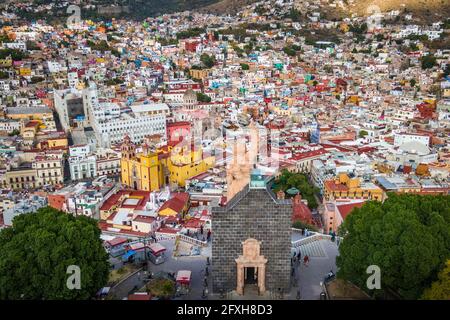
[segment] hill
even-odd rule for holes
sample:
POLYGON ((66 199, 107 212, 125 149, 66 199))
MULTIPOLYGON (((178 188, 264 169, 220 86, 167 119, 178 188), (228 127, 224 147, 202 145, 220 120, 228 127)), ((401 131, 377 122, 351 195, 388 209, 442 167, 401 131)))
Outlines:
MULTIPOLYGON (((135 19, 141 19, 152 16, 157 16, 161 14, 188 11, 196 11, 220 14, 234 14, 254 3, 267 3, 269 8, 274 8, 276 0, 269 0, 263 1, 259 0, 83 0, 82 5, 95 5, 96 9, 90 10, 83 9, 82 14, 89 18, 114 16, 135 19)), ((355 16, 367 16, 373 14, 372 8, 377 7, 382 12, 397 10, 404 16, 408 13, 412 14, 415 22, 423 22, 428 23, 443 20, 450 16, 450 1, 446 0, 330 0, 294 0, 293 5, 302 12, 320 11, 326 19, 340 19, 355 16)), ((59 5, 58 0, 5 0, 0 6, 9 4, 24 3, 33 3, 33 10, 15 10, 18 14, 30 19, 43 18, 50 16, 65 16, 65 7, 59 5), (42 9, 42 5, 54 4, 51 15, 48 14, 48 9, 42 9)))
MULTIPOLYGON (((297 0, 294 5, 298 8, 310 8, 314 11, 316 6, 323 14, 329 18, 334 18, 341 19, 346 17, 350 17, 355 14, 359 16, 368 16, 374 13, 373 10, 374 6, 378 7, 381 12, 389 12, 393 10, 398 10, 402 13, 410 13, 420 21, 429 23, 435 21, 446 19, 450 16, 450 1, 446 0, 344 0, 340 1, 332 0, 297 0)), ((202 10, 214 13, 234 13, 240 10, 249 4, 261 2, 257 0, 220 0, 212 4, 203 7, 202 10)), ((275 0, 269 0, 265 2, 275 3, 275 0)))

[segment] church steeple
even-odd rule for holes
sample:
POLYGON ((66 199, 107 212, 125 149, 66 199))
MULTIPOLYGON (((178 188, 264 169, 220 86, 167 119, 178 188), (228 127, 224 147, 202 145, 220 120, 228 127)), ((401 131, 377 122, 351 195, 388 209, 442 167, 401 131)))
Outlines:
POLYGON ((231 163, 227 169, 227 200, 230 200, 250 182, 251 163, 249 162, 248 153, 246 149, 245 143, 238 141, 236 138, 233 143, 233 158, 231 163))
POLYGON ((132 142, 131 139, 128 134, 124 137, 124 140, 121 146, 121 149, 122 157, 130 160, 131 159, 135 157, 135 146, 132 142))

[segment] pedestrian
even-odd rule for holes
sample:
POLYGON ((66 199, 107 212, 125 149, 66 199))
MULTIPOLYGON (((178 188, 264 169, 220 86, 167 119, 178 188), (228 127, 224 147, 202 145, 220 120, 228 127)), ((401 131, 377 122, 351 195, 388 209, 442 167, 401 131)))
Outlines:
POLYGON ((301 252, 299 249, 297 256, 298 261, 300 261, 301 257, 301 252))
POLYGON ((207 236, 207 240, 209 243, 211 236, 211 230, 208 230, 207 236))
POLYGON ((336 239, 336 243, 339 248, 340 241, 340 237, 337 237, 336 239))
POLYGON ((200 230, 200 234, 203 235, 203 230, 204 232, 203 228, 203 225, 201 225, 200 230))
POLYGON ((308 266, 309 260, 309 256, 307 255, 305 255, 304 260, 304 265, 307 266, 308 266))

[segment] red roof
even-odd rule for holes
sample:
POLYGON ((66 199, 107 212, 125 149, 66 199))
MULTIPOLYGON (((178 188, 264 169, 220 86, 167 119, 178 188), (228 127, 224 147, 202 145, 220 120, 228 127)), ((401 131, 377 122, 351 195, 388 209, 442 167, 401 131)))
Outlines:
POLYGON ((178 213, 181 213, 183 209, 187 204, 189 199, 189 195, 188 193, 180 192, 181 193, 176 193, 172 198, 168 200, 160 207, 159 212, 167 208, 169 208, 174 211, 178 213))
POLYGON ((298 221, 298 220, 309 223, 312 223, 313 218, 310 210, 307 205, 300 201, 299 202, 293 201, 293 208, 292 221, 298 221))
POLYGON ((364 202, 358 202, 356 203, 344 204, 340 205, 336 205, 339 212, 343 220, 345 220, 346 216, 355 208, 357 207, 360 208, 363 206, 364 202))
POLYGON ((166 248, 159 243, 153 243, 149 245, 149 249, 153 252, 152 253, 156 255, 165 251, 166 251, 166 248))
POLYGON ((124 229, 117 230, 117 228, 114 228, 114 225, 112 224, 107 223, 103 221, 99 221, 98 223, 98 227, 103 231, 114 232, 112 233, 120 234, 137 236, 142 237, 146 237, 150 234, 148 233, 140 232, 132 230, 128 230, 124 229), (116 230, 114 231, 110 230, 113 228, 116 230))
POLYGON ((162 227, 156 232, 161 233, 175 234, 178 233, 179 230, 177 229, 175 229, 167 227, 162 227))
POLYGON ((128 300, 140 301, 144 301, 151 300, 152 296, 151 295, 147 293, 142 293, 144 294, 132 294, 128 295, 128 300))
POLYGON ((327 153, 328 152, 324 149, 317 149, 319 150, 314 150, 296 154, 290 159, 296 160, 300 160, 303 159, 317 156, 322 155, 327 153))
POLYGON ((144 209, 145 205, 148 201, 150 196, 150 192, 146 191, 126 190, 121 190, 108 198, 105 202, 100 209, 101 210, 107 210, 111 209, 111 207, 115 205, 120 206, 126 208, 133 208, 139 210, 140 210, 144 209), (130 204, 126 205, 122 203, 119 203, 119 199, 124 195, 128 195, 131 197, 141 197, 136 205, 132 205, 130 204))
POLYGON ((117 237, 113 239, 106 242, 111 246, 114 246, 127 242, 127 238, 121 237, 117 237))
POLYGON ((189 228, 200 228, 200 226, 204 224, 204 221, 203 221, 198 218, 190 218, 184 225, 184 227, 189 228))
POLYGON ((332 191, 348 191, 349 189, 346 185, 338 183, 338 184, 333 180, 328 180, 324 182, 324 183, 327 188, 328 189, 332 191))
POLYGON ((155 221, 156 219, 154 217, 142 215, 137 215, 133 220, 133 221, 138 222, 151 223, 155 221))

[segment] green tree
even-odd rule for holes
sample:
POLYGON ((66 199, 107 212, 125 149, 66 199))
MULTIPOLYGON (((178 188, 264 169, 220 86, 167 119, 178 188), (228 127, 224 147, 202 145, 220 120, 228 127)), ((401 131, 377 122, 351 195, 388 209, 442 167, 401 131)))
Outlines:
POLYGON ((0 52, 0 59, 4 59, 9 56, 11 56, 12 60, 17 61, 23 60, 23 59, 28 57, 28 55, 26 53, 16 49, 11 49, 7 48, 5 49, 1 49, 0 52))
POLYGON ((438 280, 432 283, 431 287, 426 289, 422 295, 422 299, 427 300, 450 300, 450 258, 446 263, 445 267, 439 272, 438 276, 438 280))
POLYGON ((314 194, 318 193, 318 189, 310 184, 306 175, 302 173, 292 173, 285 169, 284 169, 276 181, 275 180, 274 191, 277 192, 281 190, 285 191, 291 188, 295 188, 299 190, 303 198, 307 200, 309 209, 314 209, 318 207, 317 201, 314 194))
POLYGON ((417 82, 416 81, 415 79, 410 79, 410 86, 413 87, 415 86, 417 82))
POLYGON ((20 134, 20 130, 16 129, 15 129, 7 135, 12 136, 16 136, 20 134))
POLYGON ((244 46, 244 50, 247 55, 248 55, 252 52, 254 47, 252 42, 250 42, 244 46))
POLYGON ((427 55, 422 57, 421 59, 421 63, 422 69, 430 69, 434 67, 437 63, 436 61, 436 57, 430 54, 427 55))
POLYGON ((318 231, 316 227, 312 225, 305 223, 299 220, 298 220, 294 222, 293 221, 292 228, 299 229, 301 229, 306 228, 311 231, 318 231))
POLYGON ((202 62, 205 66, 207 68, 212 68, 216 62, 216 61, 214 57, 208 55, 208 54, 205 53, 200 56, 201 63, 202 62))
POLYGON ((88 299, 94 296, 98 290, 106 284, 109 272, 108 254, 103 247, 100 238, 100 231, 95 220, 84 216, 76 217, 46 206, 34 213, 19 215, 13 221, 12 227, 0 230, 0 299, 42 299, 46 300, 73 299, 88 299), (67 281, 70 275, 66 271, 72 264, 80 267, 81 289, 70 290, 67 286, 67 281))
POLYGON ((203 28, 196 27, 187 30, 178 32, 176 35, 177 39, 185 39, 193 37, 197 37, 206 32, 207 31, 203 28))
POLYGON ((241 63, 240 65, 243 71, 244 70, 249 70, 250 69, 249 65, 245 63, 241 63))
POLYGON ((432 196, 388 194, 388 199, 383 203, 372 201, 366 202, 362 208, 355 208, 340 227, 339 234, 346 236, 339 249, 340 255, 335 259, 339 269, 338 277, 348 280, 377 297, 393 292, 405 299, 416 299, 420 297, 425 288, 429 287, 444 263, 450 256, 450 196, 432 196), (368 276, 365 269, 371 265, 378 265, 381 270, 381 289, 368 290, 366 284, 368 276))
POLYGON ((283 48, 283 52, 289 56, 294 57, 292 56, 296 56, 296 52, 292 47, 288 46, 283 48))
POLYGON ((197 101, 202 102, 211 102, 211 97, 210 97, 207 95, 201 92, 198 92, 196 93, 197 97, 197 101))
POLYGON ((154 280, 147 284, 146 289, 147 287, 147 292, 148 292, 154 296, 164 299, 167 299, 174 295, 175 291, 175 285, 174 281, 167 279, 154 279, 154 280))
POLYGON ((290 12, 288 17, 292 19, 293 22, 301 22, 302 17, 301 16, 301 12, 298 10, 294 8, 292 8, 290 12))
POLYGON ((124 83, 124 80, 120 78, 111 78, 113 79, 109 79, 105 81, 105 84, 109 86, 118 85, 124 83))
POLYGON ((368 135, 368 132, 365 130, 360 130, 359 134, 359 138, 363 138, 368 135))
POLYGON ((450 63, 448 64, 447 64, 445 69, 444 70, 444 76, 446 77, 450 75, 450 63))

